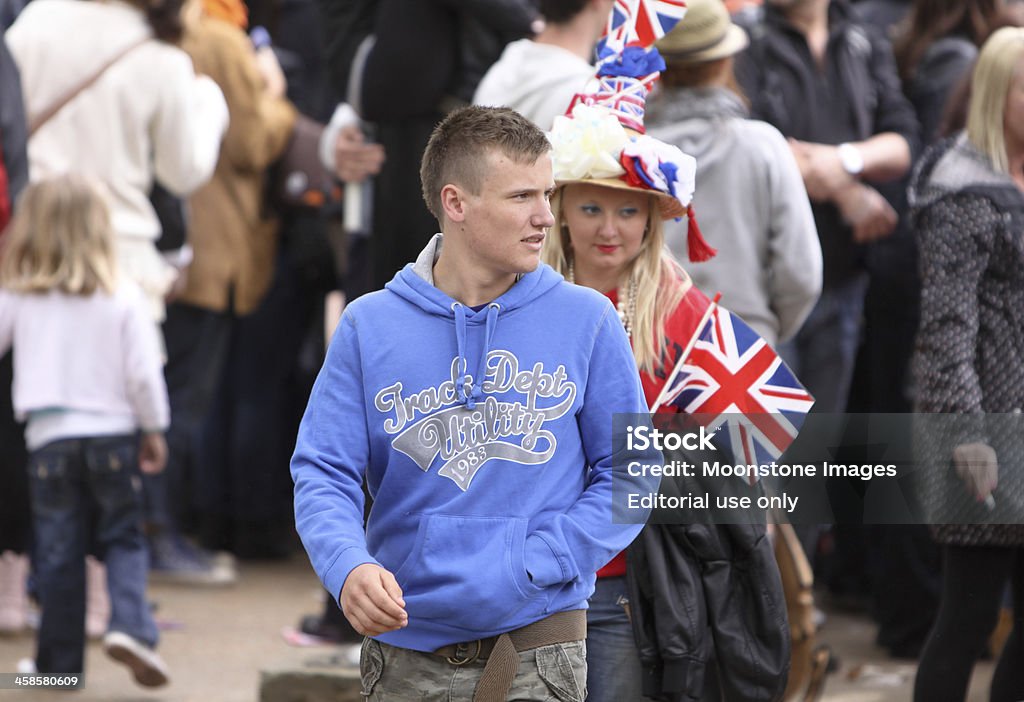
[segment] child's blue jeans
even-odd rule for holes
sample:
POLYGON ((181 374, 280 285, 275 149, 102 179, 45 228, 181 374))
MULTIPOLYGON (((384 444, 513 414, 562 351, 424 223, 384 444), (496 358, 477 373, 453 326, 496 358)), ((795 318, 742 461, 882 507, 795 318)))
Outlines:
POLYGON ((40 673, 83 673, 85 638, 85 556, 91 550, 105 562, 111 603, 110 631, 121 631, 153 647, 159 636, 145 598, 148 565, 142 530, 142 504, 138 462, 138 438, 133 435, 117 436, 58 440, 30 453, 29 473, 35 544, 34 567, 42 614, 38 636, 36 664, 40 673))

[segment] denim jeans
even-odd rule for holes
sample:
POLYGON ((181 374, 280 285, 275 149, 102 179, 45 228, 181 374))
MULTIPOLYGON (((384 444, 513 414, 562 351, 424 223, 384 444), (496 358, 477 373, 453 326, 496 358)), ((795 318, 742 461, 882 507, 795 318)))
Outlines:
POLYGON ((845 412, 859 342, 864 302, 868 280, 865 274, 844 283, 826 288, 795 338, 779 346, 779 353, 797 377, 815 398, 814 412, 837 413, 845 412))
POLYGON ((141 486, 139 478, 137 437, 131 435, 53 441, 29 455, 29 476, 35 538, 35 568, 42 615, 38 636, 36 664, 40 673, 83 673, 85 638, 85 556, 91 544, 106 566, 111 605, 110 631, 121 631, 153 647, 159 636, 145 599, 147 560, 141 526, 142 512, 141 486))
POLYGON ((624 605, 628 603, 625 577, 598 577, 594 593, 588 601, 587 620, 587 702, 637 702, 648 699, 642 696, 642 673, 639 655, 634 639, 631 624, 624 605))

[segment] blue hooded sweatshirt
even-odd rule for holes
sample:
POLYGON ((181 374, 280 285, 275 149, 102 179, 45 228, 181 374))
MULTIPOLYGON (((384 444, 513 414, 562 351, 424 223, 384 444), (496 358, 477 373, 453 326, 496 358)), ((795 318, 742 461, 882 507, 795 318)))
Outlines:
POLYGON ((632 461, 659 462, 658 452, 613 452, 612 413, 643 413, 647 410, 627 337, 608 298, 592 290, 567 283, 546 264, 523 276, 505 293, 476 313, 430 283, 438 234, 417 261, 401 270, 384 290, 361 297, 346 308, 310 398, 292 462, 297 527, 318 576, 336 599, 353 567, 373 562, 391 571, 402 589, 409 620, 407 627, 375 637, 385 643, 421 651, 500 634, 561 611, 583 609, 594 588, 595 572, 632 541, 643 525, 612 523, 612 474, 616 472, 616 494, 631 480, 630 492, 656 491, 657 479, 628 477, 625 466, 632 461), (362 480, 365 474, 373 502, 364 533, 362 480))

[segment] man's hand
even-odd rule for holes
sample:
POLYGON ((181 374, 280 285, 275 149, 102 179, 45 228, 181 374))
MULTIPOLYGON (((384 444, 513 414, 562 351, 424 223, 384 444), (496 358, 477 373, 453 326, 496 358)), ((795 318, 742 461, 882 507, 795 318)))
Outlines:
POLYGON ((348 183, 358 183, 379 172, 385 159, 385 153, 381 144, 366 143, 363 133, 357 126, 349 125, 341 129, 336 140, 334 150, 337 177, 341 180, 348 183))
POLYGON ((953 462, 958 475, 964 483, 969 493, 979 501, 984 501, 997 486, 998 474, 998 466, 996 453, 991 447, 983 443, 970 443, 956 446, 953 450, 953 462))
POLYGON ((392 573, 374 564, 367 563, 358 566, 350 572, 343 586, 340 597, 341 608, 347 619, 356 631, 365 636, 373 636, 405 627, 408 622, 408 616, 404 609, 405 605, 401 590, 392 573))
POLYGON ((149 475, 158 474, 164 470, 168 454, 168 449, 163 433, 159 432, 143 433, 139 450, 139 467, 142 473, 149 475))
POLYGON ((856 243, 867 243, 888 236, 894 231, 898 221, 898 215, 881 194, 873 188, 853 180, 850 185, 838 191, 835 196, 835 203, 844 219, 853 229, 853 238, 856 243))
POLYGON ((835 193, 857 181, 844 169, 838 155, 838 147, 834 146, 800 141, 790 138, 788 142, 799 167, 809 197, 812 201, 821 202, 832 200, 835 193))

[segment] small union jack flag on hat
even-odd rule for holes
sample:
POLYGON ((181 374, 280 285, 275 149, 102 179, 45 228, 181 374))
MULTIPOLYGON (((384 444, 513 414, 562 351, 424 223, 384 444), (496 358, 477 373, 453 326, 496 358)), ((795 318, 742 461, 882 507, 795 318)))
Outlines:
POLYGON ((605 33, 599 48, 610 47, 617 51, 628 45, 635 44, 648 47, 672 29, 684 17, 687 3, 683 0, 615 0, 605 33))

